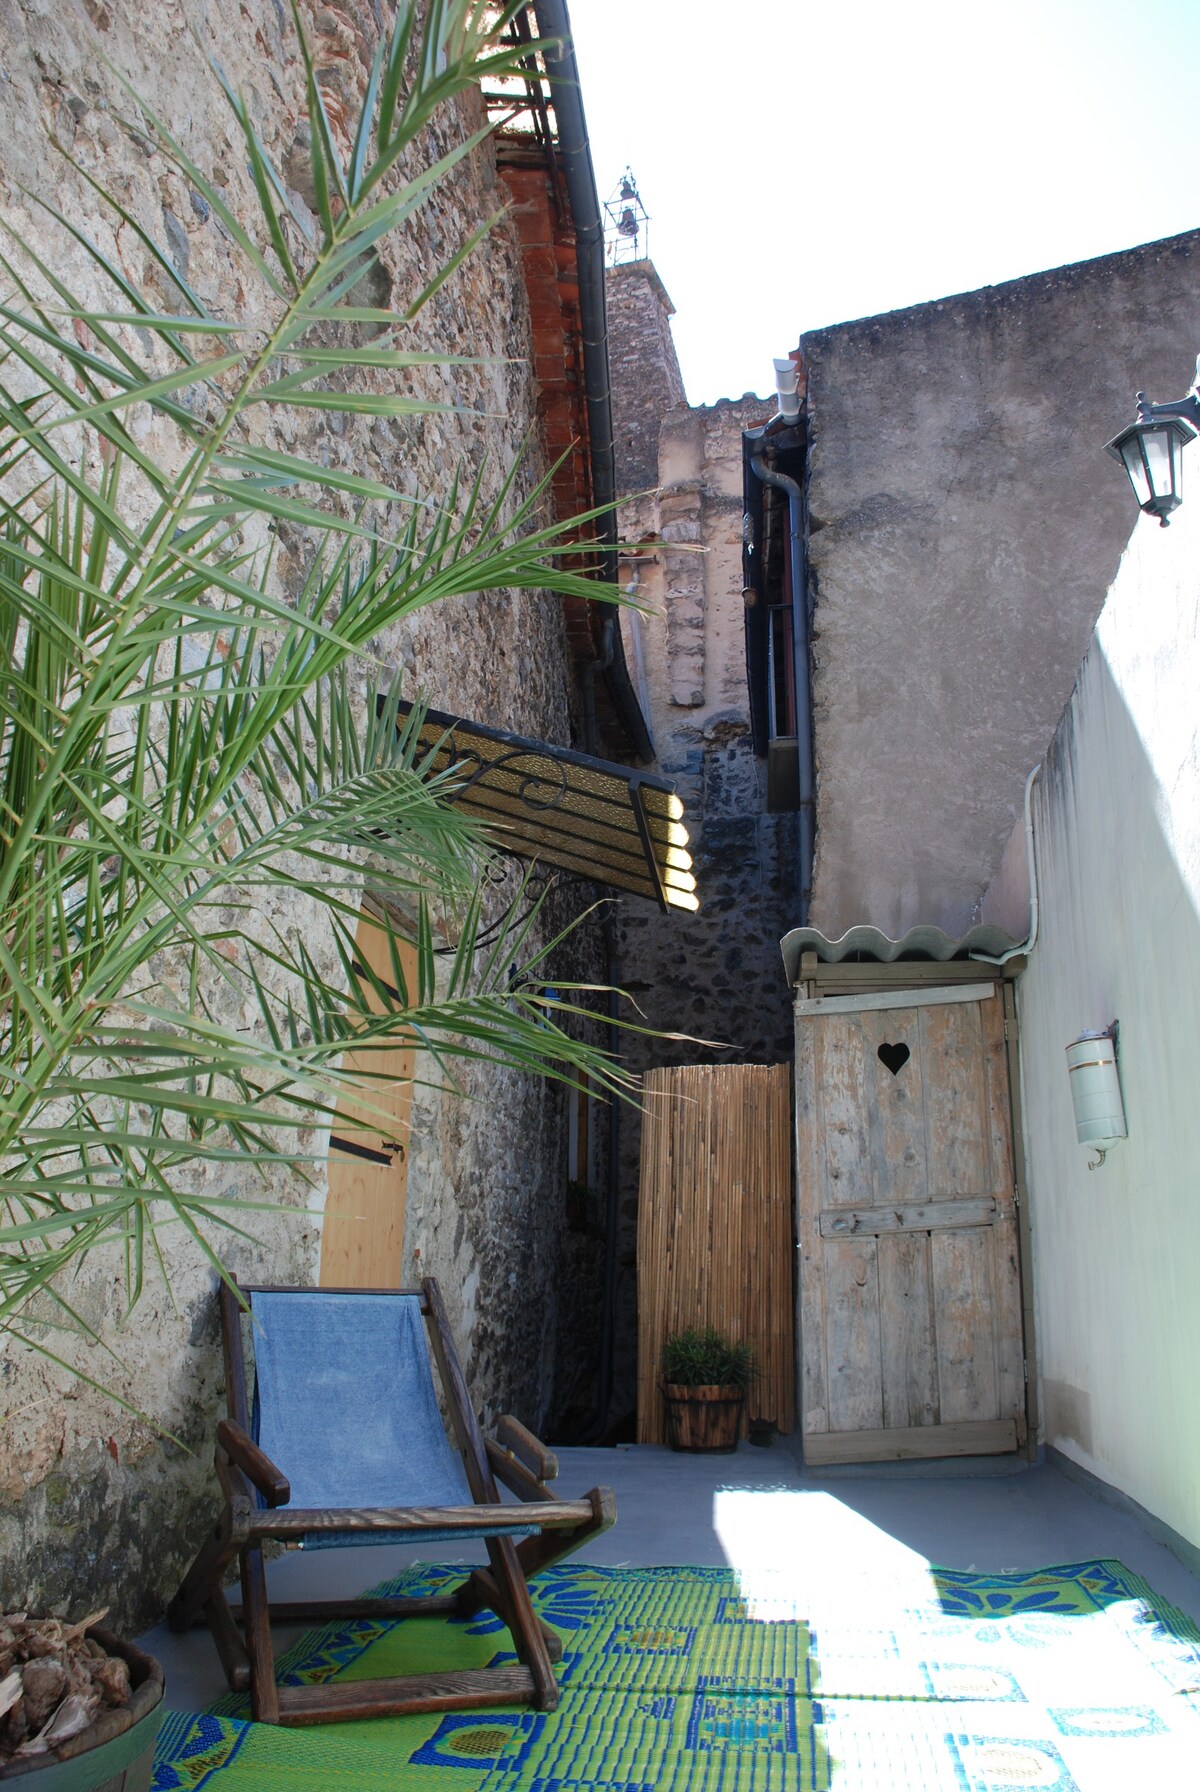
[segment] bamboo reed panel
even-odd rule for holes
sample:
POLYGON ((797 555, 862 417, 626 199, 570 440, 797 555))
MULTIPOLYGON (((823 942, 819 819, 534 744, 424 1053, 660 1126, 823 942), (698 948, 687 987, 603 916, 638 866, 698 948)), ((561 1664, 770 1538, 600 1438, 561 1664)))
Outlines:
POLYGON ((665 1414, 659 1384, 662 1347, 670 1332, 709 1325, 754 1347, 759 1374, 747 1401, 747 1420, 773 1421, 781 1432, 791 1432, 794 1423, 793 1256, 790 1068, 786 1066, 690 1066, 650 1070, 645 1076, 638 1221, 638 1442, 666 1442, 665 1414))

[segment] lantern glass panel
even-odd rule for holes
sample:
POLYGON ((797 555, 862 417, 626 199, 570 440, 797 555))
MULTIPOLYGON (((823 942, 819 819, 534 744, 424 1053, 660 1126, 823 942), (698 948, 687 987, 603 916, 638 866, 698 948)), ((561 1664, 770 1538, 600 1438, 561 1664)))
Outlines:
POLYGON ((1130 432, 1119 444, 1120 454, 1140 507, 1150 501, 1152 495, 1148 476, 1142 454, 1141 431, 1130 432))
POLYGON ((1177 450, 1175 431, 1169 427, 1162 429, 1147 429, 1143 435, 1143 445, 1152 494, 1159 499, 1172 496, 1174 492, 1174 467, 1177 450))

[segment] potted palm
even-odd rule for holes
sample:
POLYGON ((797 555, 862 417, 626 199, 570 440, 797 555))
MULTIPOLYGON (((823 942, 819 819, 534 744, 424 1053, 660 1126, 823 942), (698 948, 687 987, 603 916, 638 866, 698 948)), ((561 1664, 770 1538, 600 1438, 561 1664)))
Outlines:
MULTIPOLYGON (((436 359, 412 332, 413 321, 491 227, 467 235, 392 309, 362 304, 385 237, 404 228, 484 133, 467 137, 430 166, 429 117, 489 78, 521 77, 532 47, 510 30, 518 5, 435 0, 399 6, 371 64, 360 116, 337 137, 301 30, 314 207, 310 212, 271 162, 243 98, 228 94, 260 209, 247 223, 160 121, 143 108, 130 128, 169 163, 245 264, 245 314, 218 311, 83 164, 74 164, 151 269, 141 285, 65 216, 63 271, 11 232, 0 331, 0 769, 0 1334, 90 1381, 67 1334, 97 1341, 73 1303, 82 1260, 102 1244, 117 1246, 131 1309, 166 1228, 177 1225, 216 1260, 208 1233, 244 1195, 213 1192, 223 1163, 293 1174, 349 1085, 362 1090, 367 1128, 375 1079, 356 1080, 345 1047, 379 1050, 417 1035, 436 1059, 481 1057, 622 1095, 629 1083, 619 1063, 578 1036, 592 995, 540 975, 547 951, 525 888, 495 920, 487 909, 489 838, 448 803, 455 789, 399 716, 399 678, 381 677, 376 648, 388 629, 436 598, 518 588, 598 598, 574 523, 538 527, 547 478, 522 497, 513 467, 493 493, 480 472, 429 505, 273 432, 276 417, 353 413, 388 420, 447 408, 411 384, 436 359), (359 891, 368 872, 395 969, 368 991, 353 972, 359 891), (285 528, 303 536, 303 589, 282 591, 270 545, 285 528), (418 969, 406 982, 399 947, 416 938, 418 969), (130 418, 153 419, 154 451, 130 418), (311 949, 318 916, 333 947, 311 949), (439 973, 434 938, 453 938, 439 973), (308 925, 284 926, 303 900, 308 925)), ((0 1618, 0 1777, 53 1788, 144 1787, 163 1684, 157 1665, 83 1621, 36 1617, 26 1656, 12 1615, 0 1618), (91 1690, 118 1680, 125 1662, 126 1703, 91 1690)))
POLYGON ((747 1342, 729 1340, 715 1328, 689 1328, 668 1336, 663 1350, 661 1376, 670 1445, 675 1450, 702 1453, 729 1453, 737 1448, 747 1393, 756 1373, 753 1349, 747 1342))

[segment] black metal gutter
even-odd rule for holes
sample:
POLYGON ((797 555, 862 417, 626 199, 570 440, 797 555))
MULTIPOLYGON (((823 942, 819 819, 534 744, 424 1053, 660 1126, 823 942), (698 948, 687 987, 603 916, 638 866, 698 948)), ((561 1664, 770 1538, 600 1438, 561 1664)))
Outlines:
MULTIPOLYGON (((547 51, 544 56, 558 130, 558 149, 575 231, 586 402, 594 503, 609 507, 598 525, 599 539, 609 551, 602 556, 601 577, 615 587, 618 581, 615 451, 608 352, 603 229, 569 18, 564 0, 534 0, 539 36, 558 41, 558 54, 547 51)), ((604 1436, 612 1398, 619 1213, 620 1103, 610 1099, 599 1379, 594 1409, 570 1440, 574 1443, 594 1443, 604 1436)), ((655 759, 654 745, 630 678, 618 617, 613 613, 603 631, 604 644, 595 664, 583 672, 588 752, 595 752, 595 676, 602 673, 610 702, 641 763, 655 759)), ((620 1053, 616 986, 619 980, 616 923, 611 903, 605 906, 604 933, 608 985, 607 1044, 614 1057, 620 1053)))
MULTIPOLYGON (((615 452, 608 353, 605 290, 604 235, 566 0, 535 0, 534 9, 540 37, 557 41, 557 53, 549 49, 543 54, 557 125, 558 153, 564 176, 576 239, 586 403, 594 501, 597 508, 609 507, 598 523, 599 539, 608 551, 602 555, 601 578, 615 587, 618 581, 615 452)), ((654 745, 630 678, 620 627, 612 630, 611 661, 602 669, 608 696, 640 762, 654 760, 654 745)))
POLYGON ((782 491, 788 499, 791 546, 791 568, 799 801, 799 926, 807 926, 811 897, 815 852, 815 763, 813 733, 811 663, 811 620, 808 596, 807 552, 802 489, 796 480, 770 466, 765 458, 768 440, 757 432, 745 432, 751 472, 762 482, 782 491))

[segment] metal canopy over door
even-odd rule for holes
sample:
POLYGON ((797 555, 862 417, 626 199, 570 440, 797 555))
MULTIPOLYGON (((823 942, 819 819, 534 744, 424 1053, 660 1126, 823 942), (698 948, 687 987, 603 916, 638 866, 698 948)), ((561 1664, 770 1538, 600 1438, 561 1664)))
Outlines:
POLYGON ((796 1084, 801 1406, 805 1460, 811 1464, 1013 1451, 1026 1440, 1021 1284, 1004 1011, 1000 981, 964 981, 950 974, 941 988, 926 980, 941 967, 923 966, 919 985, 796 1000, 796 1084))

